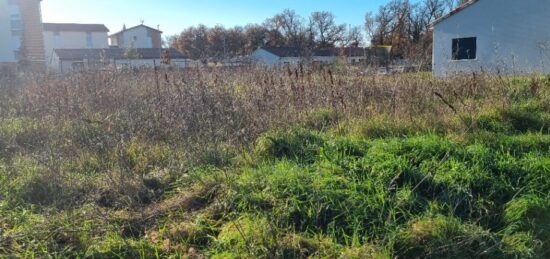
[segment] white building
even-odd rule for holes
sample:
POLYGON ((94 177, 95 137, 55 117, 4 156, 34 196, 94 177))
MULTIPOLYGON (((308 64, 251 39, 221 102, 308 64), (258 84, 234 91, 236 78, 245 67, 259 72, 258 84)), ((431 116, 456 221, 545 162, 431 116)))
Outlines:
POLYGON ((163 65, 181 68, 189 67, 191 61, 185 57, 182 53, 177 50, 172 48, 168 49, 140 48, 136 49, 133 57, 128 57, 128 49, 116 48, 107 48, 103 49, 55 49, 52 56, 52 67, 60 73, 64 73, 94 69, 112 69, 159 66, 163 65))
POLYGON ((52 54, 55 49, 101 49, 108 48, 108 28, 102 24, 82 24, 60 23, 43 23, 44 42, 46 57, 46 63, 51 66, 52 62, 52 54))
POLYGON ((0 64, 6 64, 13 65, 17 63, 21 58, 25 58, 32 65, 37 65, 43 67, 44 58, 41 15, 40 0, 0 0, 0 64))
POLYGON ((254 51, 250 56, 250 60, 256 64, 270 67, 279 66, 303 64, 324 64, 336 62, 338 59, 342 59, 346 64, 366 64, 370 62, 379 62, 388 60, 391 48, 387 47, 358 48, 325 48, 308 50, 292 47, 262 47, 254 51))
POLYGON ((302 63, 306 54, 302 49, 290 47, 262 47, 253 52, 250 56, 251 61, 257 64, 271 67, 275 66, 288 65, 296 65, 302 63))
POLYGON ((550 73, 550 1, 546 0, 472 0, 433 23, 434 42, 433 47, 433 73, 437 76, 447 76, 455 74, 481 72, 512 74, 535 73, 550 73))
POLYGON ((112 46, 116 46, 122 48, 129 48, 133 43, 133 47, 138 48, 157 48, 157 49, 162 47, 162 41, 161 39, 162 31, 143 25, 139 25, 126 29, 125 25, 122 31, 116 33, 109 36, 110 44, 112 46))

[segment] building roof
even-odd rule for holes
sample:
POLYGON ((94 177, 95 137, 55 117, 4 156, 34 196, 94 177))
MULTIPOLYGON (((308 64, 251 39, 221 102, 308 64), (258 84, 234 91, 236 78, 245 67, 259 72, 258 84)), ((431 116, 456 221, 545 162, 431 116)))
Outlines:
POLYGON ((109 36, 110 37, 118 35, 127 31, 135 29, 139 27, 143 27, 149 30, 152 30, 160 33, 164 33, 163 32, 157 29, 141 24, 142 25, 139 25, 125 29, 124 29, 109 36))
MULTIPOLYGON (((275 55, 279 57, 302 57, 308 55, 320 57, 330 57, 339 56, 342 54, 349 57, 361 57, 370 54, 372 54, 374 49, 378 49, 380 47, 364 48, 355 47, 341 48, 322 48, 314 49, 308 52, 306 49, 294 47, 262 47, 262 49, 275 55)), ((385 47, 383 47, 384 51, 382 52, 387 52, 385 47)))
MULTIPOLYGON (((105 49, 55 49, 54 51, 57 56, 61 60, 82 60, 87 59, 91 60, 110 59, 126 59, 125 55, 126 49, 122 48, 107 48, 105 49)), ((156 59, 160 58, 161 49, 158 48, 137 48, 136 50, 139 56, 138 60, 139 59, 156 59)), ((185 59, 186 57, 180 52, 173 48, 168 49, 162 49, 164 51, 169 50, 170 58, 175 59, 185 59)))
POLYGON ((478 0, 469 0, 469 1, 461 5, 447 14, 437 19, 433 22, 432 22, 430 27, 434 28, 433 27, 443 21, 460 12, 478 2, 480 1, 478 0))
POLYGON ((87 24, 65 23, 43 23, 43 30, 46 31, 61 31, 84 32, 109 32, 109 29, 103 24, 87 24))
POLYGON ((262 49, 270 53, 279 57, 301 57, 305 55, 306 51, 305 49, 296 47, 263 47, 260 49, 262 49))

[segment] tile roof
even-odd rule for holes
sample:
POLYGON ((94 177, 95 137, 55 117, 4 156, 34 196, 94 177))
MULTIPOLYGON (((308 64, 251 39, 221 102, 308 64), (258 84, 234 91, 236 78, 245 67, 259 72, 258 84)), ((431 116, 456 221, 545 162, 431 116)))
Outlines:
POLYGON ((478 0, 469 0, 469 1, 461 5, 447 14, 437 19, 433 22, 430 25, 431 28, 443 21, 460 12, 470 6, 480 1, 478 0))
POLYGON ((141 24, 142 25, 139 25, 125 29, 124 29, 120 31, 110 35, 110 37, 113 36, 117 35, 122 33, 139 27, 143 27, 149 30, 152 30, 160 33, 164 33, 163 32, 157 29, 141 24))
MULTIPOLYGON (((55 49, 54 51, 57 56, 62 60, 81 60, 86 59, 95 60, 99 60, 103 58, 108 59, 125 59, 125 55, 126 49, 122 48, 108 48, 106 49, 55 49)), ((161 49, 155 48, 140 48, 136 49, 140 59, 157 59, 160 55, 161 49)), ((185 59, 186 57, 180 52, 173 48, 168 49, 163 49, 163 51, 168 50, 172 59, 185 59)))
POLYGON ((65 23, 43 23, 43 30, 46 31, 62 31, 85 32, 109 32, 109 29, 103 24, 87 24, 65 23))

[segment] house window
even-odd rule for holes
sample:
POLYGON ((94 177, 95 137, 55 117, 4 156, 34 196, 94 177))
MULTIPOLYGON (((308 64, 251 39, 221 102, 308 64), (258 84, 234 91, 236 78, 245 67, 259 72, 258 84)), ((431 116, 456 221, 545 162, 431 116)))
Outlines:
POLYGON ((92 32, 91 34, 91 32, 87 32, 86 35, 87 48, 93 48, 92 32))
POLYGON ((60 33, 59 31, 55 31, 53 34, 54 38, 53 36, 53 46, 55 49, 60 48, 60 33))
POLYGON ((477 55, 477 38, 475 37, 471 37, 467 38, 457 38, 452 40, 452 59, 455 60, 469 60, 476 59, 477 55))
POLYGON ((137 36, 133 36, 133 41, 136 42, 137 40, 137 36))
POLYGON ((23 30, 23 24, 21 21, 21 15, 17 14, 14 14, 10 15, 10 28, 12 32, 12 35, 21 35, 21 31, 23 30))

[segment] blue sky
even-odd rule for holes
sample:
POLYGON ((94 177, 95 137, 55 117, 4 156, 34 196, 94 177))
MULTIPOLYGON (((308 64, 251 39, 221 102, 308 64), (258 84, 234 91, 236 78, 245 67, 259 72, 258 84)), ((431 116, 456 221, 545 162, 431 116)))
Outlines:
POLYGON ((142 19, 145 24, 154 27, 159 25, 165 36, 176 34, 189 26, 201 23, 210 26, 221 24, 227 27, 252 23, 261 23, 267 18, 287 8, 293 9, 306 18, 312 11, 331 11, 336 15, 338 22, 362 26, 365 12, 377 10, 379 6, 388 1, 382 0, 44 0, 42 4, 43 22, 103 23, 113 32, 119 31, 125 23, 128 27, 139 24, 142 19))

